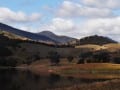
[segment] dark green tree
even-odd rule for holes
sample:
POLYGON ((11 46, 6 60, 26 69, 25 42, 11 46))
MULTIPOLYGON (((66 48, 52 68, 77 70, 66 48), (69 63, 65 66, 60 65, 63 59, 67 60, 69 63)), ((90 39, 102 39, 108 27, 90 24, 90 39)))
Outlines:
POLYGON ((58 65, 60 61, 60 54, 59 56, 58 52, 54 51, 52 51, 48 53, 48 56, 52 65, 58 65))
POLYGON ((83 58, 79 58, 78 62, 76 63, 79 64, 84 64, 84 59, 83 58))
POLYGON ((12 55, 12 52, 7 48, 3 46, 0 46, 0 57, 4 57, 12 55))
POLYGON ((95 60, 95 62, 99 62, 103 63, 110 62, 110 56, 108 52, 106 51, 98 51, 100 52, 95 52, 93 56, 93 57, 95 60))
POLYGON ((82 64, 86 62, 87 62, 88 59, 91 59, 93 53, 89 51, 89 52, 80 53, 79 58, 79 60, 77 64, 82 64))
POLYGON ((74 58, 73 56, 69 56, 67 57, 68 61, 68 62, 72 62, 74 58))
POLYGON ((120 57, 114 57, 114 61, 113 59, 114 63, 119 64, 120 64, 120 57))

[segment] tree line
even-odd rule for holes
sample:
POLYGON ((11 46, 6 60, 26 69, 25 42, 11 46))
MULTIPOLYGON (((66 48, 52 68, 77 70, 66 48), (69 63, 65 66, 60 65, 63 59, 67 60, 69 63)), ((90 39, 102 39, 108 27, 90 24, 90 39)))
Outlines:
MULTIPOLYGON (((94 63, 113 63, 120 64, 120 52, 117 52, 111 53, 107 51, 103 50, 99 51, 89 51, 80 53, 76 60, 77 60, 77 63, 76 64, 94 63)), ((0 46, 0 66, 10 66, 14 67, 20 64, 25 64, 29 65, 33 62, 40 60, 41 60, 42 57, 41 57, 39 52, 38 52, 31 56, 26 56, 28 57, 24 60, 21 59, 17 57, 13 56, 12 57, 12 52, 7 48, 0 46)), ((52 64, 50 65, 59 65, 61 61, 61 57, 62 58, 60 54, 56 51, 51 51, 47 53, 49 54, 48 55, 47 59, 48 58, 50 63, 52 64)), ((71 55, 67 56, 66 57, 69 63, 71 63, 75 57, 71 55)))
MULTIPOLYGON (((104 51, 94 51, 96 52, 90 51, 82 53, 79 54, 77 64, 94 63, 113 63, 120 64, 120 56, 115 54, 116 55, 111 54, 110 52, 106 51, 102 50, 104 51)), ((58 52, 54 51, 53 51, 49 53, 49 58, 52 65, 58 65, 60 62, 60 58, 61 58, 58 52)), ((68 62, 72 62, 74 58, 71 54, 70 56, 67 57, 68 62)))

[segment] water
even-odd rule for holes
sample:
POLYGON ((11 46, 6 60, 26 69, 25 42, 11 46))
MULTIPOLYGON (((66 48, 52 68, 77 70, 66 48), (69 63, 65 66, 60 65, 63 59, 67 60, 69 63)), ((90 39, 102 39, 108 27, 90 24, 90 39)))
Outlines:
POLYGON ((83 84, 87 83, 87 84, 98 81, 105 81, 103 80, 96 80, 84 79, 80 79, 76 78, 78 79, 71 77, 62 77, 58 75, 54 74, 51 74, 47 76, 37 75, 34 74, 29 71, 24 71, 12 69, 0 69, 0 90, 47 90, 49 89, 62 87, 69 86, 76 84, 83 84))

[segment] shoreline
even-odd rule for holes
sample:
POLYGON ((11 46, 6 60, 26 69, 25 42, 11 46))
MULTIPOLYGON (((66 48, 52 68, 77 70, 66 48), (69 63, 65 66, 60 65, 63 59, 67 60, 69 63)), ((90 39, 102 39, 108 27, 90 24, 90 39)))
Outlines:
POLYGON ((27 66, 29 65, 24 65, 13 67, 0 67, 0 69, 11 69, 24 70, 28 70, 34 74, 39 75, 49 75, 53 73, 54 74, 56 74, 64 77, 68 77, 83 78, 97 79, 101 78, 100 79, 104 78, 107 79, 105 78, 112 79, 120 79, 120 65, 116 64, 108 64, 104 63, 100 64, 93 63, 95 64, 84 64, 76 65, 78 64, 74 65, 76 64, 65 66, 66 65, 56 66, 44 65, 38 64, 34 64, 27 66))

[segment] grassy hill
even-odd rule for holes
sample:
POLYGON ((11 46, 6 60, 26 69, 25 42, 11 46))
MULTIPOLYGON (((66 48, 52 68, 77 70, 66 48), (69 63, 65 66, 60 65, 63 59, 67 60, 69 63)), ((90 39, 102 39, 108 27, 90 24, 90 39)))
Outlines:
POLYGON ((9 32, 3 31, 5 30, 0 30, 0 34, 7 37, 11 39, 16 39, 25 40, 29 40, 29 39, 15 34, 9 32))
POLYGON ((117 43, 117 42, 107 37, 95 35, 91 36, 85 37, 81 39, 80 38, 79 44, 81 45, 90 44, 101 45, 113 43, 117 43))
POLYGON ((57 43, 57 41, 55 41, 50 38, 43 35, 38 35, 38 34, 25 31, 18 29, 15 28, 11 26, 1 23, 0 24, 0 32, 1 30, 4 31, 11 33, 12 33, 19 36, 31 39, 32 40, 39 41, 43 41, 41 42, 45 41, 43 42, 57 43))

